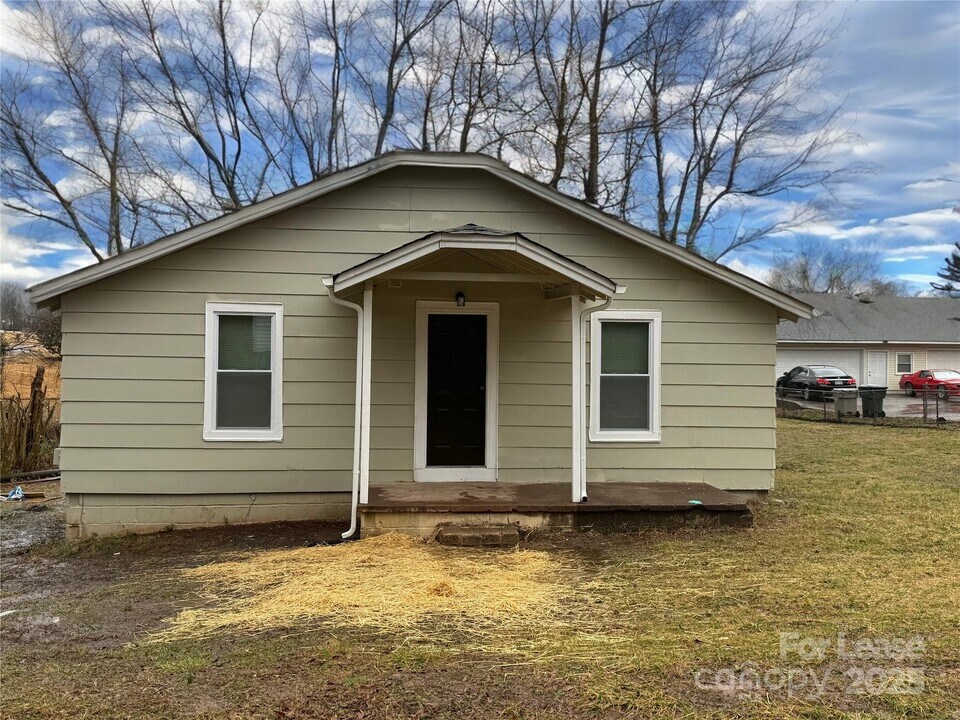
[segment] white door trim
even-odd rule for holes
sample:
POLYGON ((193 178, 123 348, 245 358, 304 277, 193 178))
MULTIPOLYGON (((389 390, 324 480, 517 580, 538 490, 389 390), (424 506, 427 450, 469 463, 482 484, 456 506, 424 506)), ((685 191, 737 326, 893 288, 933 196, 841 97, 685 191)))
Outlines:
POLYGON ((497 480, 498 448, 499 332, 499 304, 495 302, 469 302, 463 307, 458 307, 455 302, 441 301, 418 301, 416 307, 415 421, 414 428, 414 481, 493 481, 497 480), (427 420, 427 368, 428 314, 462 314, 485 315, 487 320, 486 406, 485 411, 485 467, 426 467, 427 420))

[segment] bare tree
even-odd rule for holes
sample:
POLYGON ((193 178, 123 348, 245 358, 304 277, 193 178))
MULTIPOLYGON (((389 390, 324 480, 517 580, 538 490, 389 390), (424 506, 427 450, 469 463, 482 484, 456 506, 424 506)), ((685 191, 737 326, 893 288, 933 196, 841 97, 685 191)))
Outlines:
POLYGON ((944 267, 936 274, 945 281, 941 283, 931 282, 932 289, 940 293, 946 294, 950 297, 960 297, 960 240, 954 244, 956 248, 949 257, 944 258, 944 267))
POLYGON ((29 5, 34 42, 47 54, 42 73, 57 80, 38 83, 39 71, 22 63, 4 78, 2 97, 4 204, 53 223, 78 238, 98 257, 235 209, 396 147, 487 152, 551 185, 655 230, 668 241, 715 258, 778 231, 791 228, 823 212, 816 199, 838 172, 822 160, 840 137, 834 105, 819 99, 823 49, 832 37, 805 4, 778 5, 776 11, 735 3, 687 3, 656 0, 330 0, 269 3, 240 0, 198 0, 187 7, 173 0, 84 0, 29 5), (791 203, 778 202, 788 192, 800 191, 791 203))
POLYGON ((458 61, 452 72, 453 89, 450 108, 451 124, 459 129, 456 149, 463 153, 473 149, 484 149, 497 141, 497 117, 504 107, 506 76, 516 63, 517 52, 502 42, 504 22, 496 0, 477 0, 471 4, 458 6, 458 61), (481 135, 480 142, 471 142, 478 130, 481 135))
POLYGON ((12 330, 22 330, 26 325, 32 307, 23 284, 3 279, 0 283, 0 319, 2 319, 2 327, 3 331, 12 330))
POLYGON ((410 70, 405 94, 401 89, 400 96, 406 94, 410 97, 403 104, 408 107, 407 134, 410 145, 425 151, 448 149, 454 121, 452 109, 456 88, 455 81, 457 70, 462 61, 463 45, 459 42, 452 42, 451 37, 456 37, 459 30, 456 17, 441 17, 434 21, 412 45, 413 55, 416 59, 410 70))
POLYGON ((140 224, 153 202, 143 195, 141 181, 145 171, 138 163, 135 141, 130 131, 131 109, 126 64, 115 46, 103 43, 72 9, 62 4, 36 2, 23 8, 27 20, 17 29, 44 51, 43 72, 49 74, 47 83, 32 82, 29 66, 16 73, 5 73, 0 94, 0 131, 7 158, 3 166, 6 206, 18 212, 52 222, 70 232, 86 246, 97 260, 122 252, 138 240, 140 224))
POLYGON ((829 241, 805 239, 799 242, 795 252, 778 256, 771 270, 767 284, 778 290, 789 293, 826 293, 850 295, 860 294, 877 295, 905 295, 905 288, 901 283, 883 278, 880 272, 881 263, 880 254, 872 249, 854 249, 829 241))
POLYGON ((570 149, 585 100, 577 65, 583 53, 583 39, 578 25, 583 7, 575 0, 532 0, 526 3, 513 3, 510 8, 514 40, 520 54, 525 74, 510 94, 514 113, 523 123, 522 131, 511 141, 535 174, 545 173, 549 187, 557 188, 564 177, 570 149))
POLYGON ((375 121, 376 135, 373 156, 380 156, 386 149, 388 134, 395 120, 399 89, 416 62, 413 47, 414 40, 440 16, 450 4, 452 0, 433 0, 426 2, 415 0, 384 0, 375 8, 364 14, 362 19, 363 29, 371 45, 364 59, 358 54, 349 60, 364 93, 366 110, 375 121))
POLYGON ((59 355, 61 347, 61 317, 59 312, 55 313, 47 309, 38 309, 33 306, 22 284, 4 279, 0 284, 0 315, 3 331, 17 331, 0 339, 0 355, 35 353, 38 346, 59 355))
POLYGON ((345 164, 349 156, 344 116, 348 85, 345 73, 354 29, 363 13, 363 5, 359 3, 331 2, 306 5, 297 1, 280 7, 279 20, 271 30, 271 80, 278 102, 266 105, 264 111, 280 136, 290 140, 284 146, 282 163, 290 185, 318 178, 345 164))
MULTIPOLYGON (((634 2, 630 0, 596 0, 591 12, 584 13, 581 33, 584 39, 578 65, 580 85, 585 96, 587 147, 586 156, 583 162, 583 196, 588 203, 604 206, 619 206, 623 201, 608 193, 606 198, 601 197, 600 173, 603 139, 622 137, 625 145, 617 151, 624 154, 622 174, 617 183, 626 181, 631 169, 631 147, 627 147, 627 135, 638 123, 639 103, 633 103, 633 112, 617 112, 617 106, 624 103, 637 88, 622 70, 641 57, 642 46, 640 30, 646 21, 643 11, 659 4, 655 2, 634 2)), ((612 141, 610 152, 618 144, 612 141)))
POLYGON ((188 172, 208 189, 213 211, 233 211, 287 186, 289 178, 274 187, 272 172, 281 171, 276 160, 288 138, 269 135, 257 94, 260 78, 253 67, 265 41, 260 28, 264 10, 261 4, 236 7, 228 0, 200 0, 188 13, 180 12, 175 2, 165 6, 158 0, 139 0, 138 4, 101 0, 105 15, 123 41, 136 75, 132 86, 141 104, 156 116, 156 126, 181 172, 188 172), (185 145, 184 136, 193 141, 185 145))
POLYGON ((647 146, 656 166, 654 189, 656 230, 666 240, 717 258, 771 233, 784 230, 809 219, 814 206, 790 216, 750 226, 741 223, 744 202, 791 190, 823 189, 836 172, 821 162, 828 149, 845 136, 836 127, 836 106, 813 102, 824 69, 817 58, 834 34, 816 21, 816 8, 798 3, 778 6, 776 13, 743 12, 741 7, 703 3, 671 3, 659 6, 649 14, 643 54, 635 69, 646 77, 650 121, 647 146))

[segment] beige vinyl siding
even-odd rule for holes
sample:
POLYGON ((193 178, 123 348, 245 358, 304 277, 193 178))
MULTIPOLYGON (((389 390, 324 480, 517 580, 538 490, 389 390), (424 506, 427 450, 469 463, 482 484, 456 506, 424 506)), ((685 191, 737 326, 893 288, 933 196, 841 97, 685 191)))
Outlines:
MULTIPOLYGON (((661 310, 663 314, 662 444, 590 446, 588 480, 703 480, 727 488, 758 489, 771 486, 774 463, 774 411, 775 309, 741 292, 603 232, 480 171, 398 168, 309 203, 69 293, 62 297, 64 338, 63 447, 64 490, 69 493, 209 494, 343 492, 351 486, 356 316, 326 299, 321 279, 432 231, 469 222, 514 230, 628 286, 612 307, 661 310), (277 443, 204 442, 202 438, 204 307, 207 301, 284 303, 284 440, 277 443)), ((400 288, 375 288, 371 481, 392 482, 412 479, 416 298, 448 300, 461 288, 470 300, 500 302, 499 464, 501 481, 570 481, 570 301, 545 302, 536 287, 518 284, 406 283, 400 288)))

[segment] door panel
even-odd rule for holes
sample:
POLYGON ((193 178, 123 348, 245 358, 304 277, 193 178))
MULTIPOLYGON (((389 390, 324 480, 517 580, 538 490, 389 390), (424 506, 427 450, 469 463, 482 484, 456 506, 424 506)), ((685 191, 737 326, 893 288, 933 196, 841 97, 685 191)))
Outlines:
POLYGON ((926 367, 930 369, 951 369, 960 371, 960 350, 933 350, 931 349, 927 351, 927 358, 926 367))
POLYGON ((888 356, 887 352, 869 351, 868 356, 868 373, 867 384, 887 386, 888 382, 888 356))
POLYGON ((487 317, 483 315, 455 314, 430 314, 428 318, 427 385, 427 433, 426 466, 485 466, 486 399, 487 317))

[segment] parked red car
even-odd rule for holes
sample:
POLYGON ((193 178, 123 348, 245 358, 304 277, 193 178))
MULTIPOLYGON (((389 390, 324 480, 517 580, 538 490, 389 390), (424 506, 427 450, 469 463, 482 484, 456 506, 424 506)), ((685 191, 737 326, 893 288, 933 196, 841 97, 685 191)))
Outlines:
POLYGON ((939 397, 944 400, 951 396, 960 396, 960 371, 945 369, 930 369, 902 375, 898 385, 904 390, 907 395, 914 396, 919 392, 936 392, 939 397))

